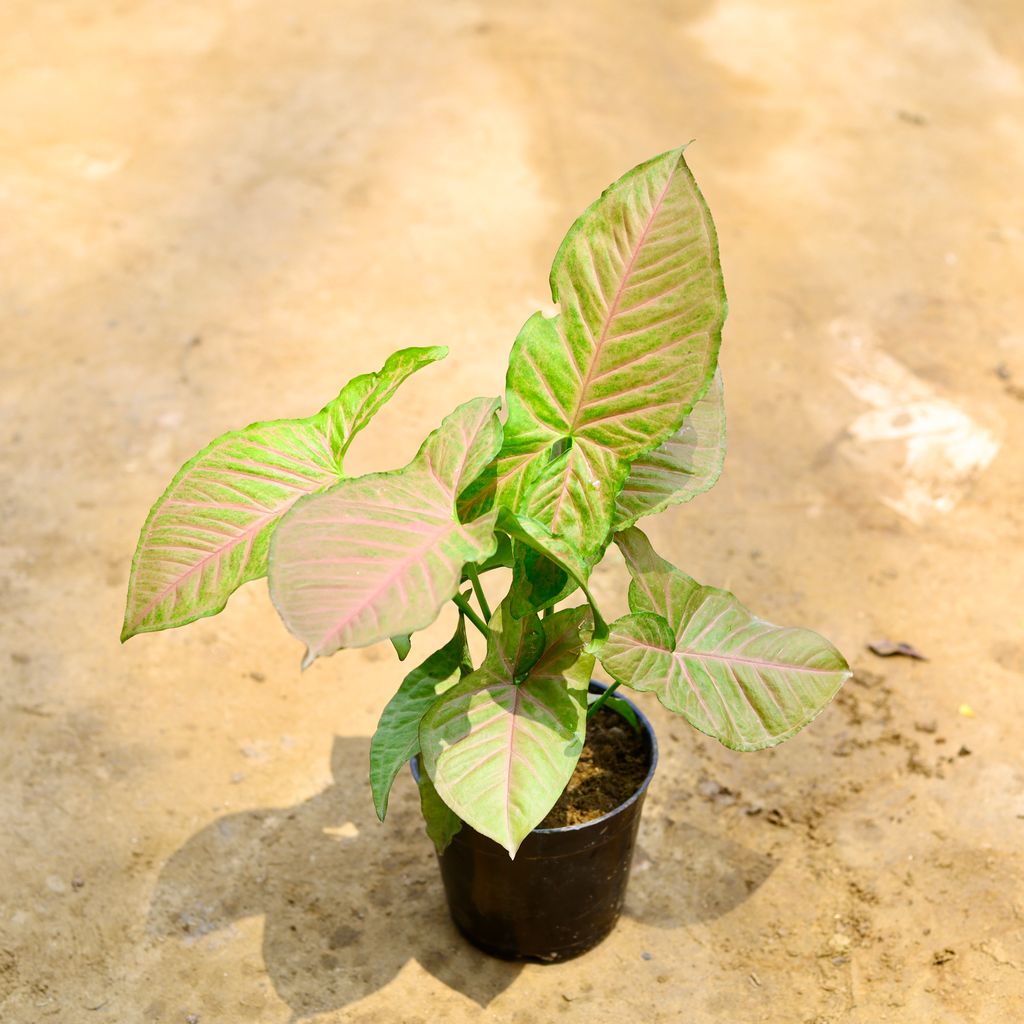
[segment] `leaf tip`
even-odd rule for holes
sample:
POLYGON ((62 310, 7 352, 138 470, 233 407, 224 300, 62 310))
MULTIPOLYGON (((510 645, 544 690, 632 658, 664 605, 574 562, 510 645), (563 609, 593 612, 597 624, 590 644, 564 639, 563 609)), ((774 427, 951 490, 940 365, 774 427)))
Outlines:
POLYGON ((129 639, 136 634, 137 631, 130 618, 131 610, 130 604, 125 610, 120 633, 120 643, 123 644, 129 639))

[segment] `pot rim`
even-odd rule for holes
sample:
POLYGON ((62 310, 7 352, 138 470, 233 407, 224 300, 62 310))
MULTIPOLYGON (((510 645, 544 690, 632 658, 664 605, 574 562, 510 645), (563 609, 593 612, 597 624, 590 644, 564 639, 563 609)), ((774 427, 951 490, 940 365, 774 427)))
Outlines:
MULTIPOLYGON (((648 772, 641 783, 628 799, 599 817, 586 822, 550 828, 535 828, 529 833, 543 835, 573 832, 598 826, 626 810, 643 797, 654 775, 657 766, 659 753, 656 735, 648 718, 632 700, 617 690, 614 697, 622 700, 631 707, 649 738, 651 758, 648 772)), ((608 685, 591 678, 587 692, 603 693, 608 689, 608 685)), ((418 753, 410 761, 410 768, 417 785, 420 777, 418 753)))

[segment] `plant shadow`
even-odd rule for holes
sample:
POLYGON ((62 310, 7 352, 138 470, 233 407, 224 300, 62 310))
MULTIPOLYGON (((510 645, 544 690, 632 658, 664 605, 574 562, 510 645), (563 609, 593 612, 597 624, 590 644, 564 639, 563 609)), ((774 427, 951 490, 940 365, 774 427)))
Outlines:
POLYGON ((334 738, 331 761, 333 784, 308 800, 291 807, 259 809, 223 816, 194 835, 170 858, 160 873, 148 916, 149 934, 195 941, 244 917, 264 915, 263 954, 266 970, 276 992, 298 1018, 338 1009, 377 991, 393 979, 408 960, 415 959, 443 983, 484 1007, 509 986, 522 966, 495 960, 465 943, 449 920, 432 847, 423 832, 418 799, 410 781, 399 777, 384 827, 377 821, 366 785, 369 741, 363 738, 334 738))
MULTIPOLYGON (((417 794, 409 778, 399 777, 385 827, 376 820, 366 787, 369 740, 337 737, 331 753, 332 785, 293 807, 260 809, 223 816, 191 837, 162 868, 147 917, 149 934, 192 943, 245 917, 264 915, 263 953, 266 970, 277 993, 297 1019, 339 1009, 374 992, 388 983, 413 958, 445 985, 485 1007, 514 981, 524 965, 497 960, 476 950, 459 935, 449 919, 432 847, 424 835, 417 794)), ((713 917, 739 904, 771 871, 762 857, 687 826, 673 826, 669 861, 684 856, 701 879, 694 887, 651 885, 657 872, 643 868, 661 860, 657 844, 641 850, 626 912, 643 922, 664 928, 713 917), (700 903, 690 899, 690 891, 703 893, 700 903)))

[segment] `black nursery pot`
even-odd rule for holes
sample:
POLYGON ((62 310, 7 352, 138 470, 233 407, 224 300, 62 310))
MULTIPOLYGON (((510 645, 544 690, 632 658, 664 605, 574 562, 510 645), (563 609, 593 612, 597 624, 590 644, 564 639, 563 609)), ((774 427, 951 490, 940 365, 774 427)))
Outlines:
MULTIPOLYGON (((656 767, 658 754, 656 738, 648 719, 629 701, 637 715, 648 747, 649 769, 642 783, 629 799, 601 818, 579 825, 533 830, 522 843, 513 861, 503 847, 464 824, 438 859, 451 916, 460 931, 479 948, 500 958, 555 962, 578 956, 597 945, 614 929, 623 905, 644 798, 656 767)), ((591 680, 590 692, 602 693, 606 686, 591 680)), ((414 758, 411 769, 418 780, 418 764, 414 758)))

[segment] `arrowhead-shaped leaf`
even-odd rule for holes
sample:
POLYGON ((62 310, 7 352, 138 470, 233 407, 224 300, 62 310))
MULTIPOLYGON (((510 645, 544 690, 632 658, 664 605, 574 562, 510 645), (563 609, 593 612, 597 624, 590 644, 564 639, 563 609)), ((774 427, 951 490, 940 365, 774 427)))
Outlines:
POLYGON ((408 674, 399 689, 383 711, 370 746, 370 783, 377 815, 383 821, 386 815, 390 790, 399 771, 419 750, 419 728, 422 717, 439 696, 472 670, 462 615, 453 639, 408 674))
POLYGON ((660 512, 673 505, 685 503, 714 486, 721 473, 726 452, 726 422, 722 378, 718 371, 705 395, 696 404, 679 429, 654 450, 644 453, 632 463, 625 483, 616 500, 614 530, 621 531, 635 524, 639 518, 660 512))
POLYGON ((537 313, 523 327, 512 351, 507 379, 508 418, 504 445, 492 474, 465 499, 473 506, 484 507, 492 500, 535 518, 577 546, 585 560, 593 563, 603 550, 614 514, 615 499, 632 461, 670 436, 707 388, 715 368, 726 306, 714 227, 706 205, 678 148, 639 166, 611 186, 574 224, 556 255, 551 276, 552 295, 562 308, 559 316, 550 320, 537 313))
POLYGON ((777 744, 793 735, 817 716, 851 674, 844 658, 832 644, 811 630, 777 627, 754 617, 729 593, 699 584, 655 554, 646 537, 635 528, 616 536, 632 577, 629 601, 633 613, 611 624, 609 638, 598 646, 602 665, 616 679, 636 690, 655 692, 666 707, 683 715, 696 728, 735 750, 755 750, 777 744))
POLYGON ((457 589, 465 562, 487 559, 495 550, 495 511, 464 525, 454 512, 457 494, 493 457, 501 442, 501 425, 496 416, 500 399, 477 399, 460 406, 429 436, 411 463, 405 469, 347 480, 296 505, 275 531, 270 554, 270 594, 288 629, 308 645, 304 665, 344 647, 362 647, 400 634, 410 634, 430 624, 457 589))
POLYGON ((270 538, 282 516, 301 498, 335 484, 342 476, 343 458, 355 436, 410 374, 445 356, 445 347, 404 349, 392 355, 380 371, 355 377, 322 411, 309 418, 258 423, 220 436, 183 466, 151 510, 141 532, 130 575, 122 641, 138 633, 173 628, 222 611, 230 595, 243 583, 265 576, 270 538))
POLYGON ((588 685, 594 658, 582 653, 581 631, 589 624, 586 607, 558 612, 539 623, 535 615, 514 619, 506 601, 491 620, 492 639, 483 665, 445 693, 428 711, 420 727, 422 764, 443 800, 461 819, 506 848, 513 857, 523 839, 541 822, 570 780, 584 743, 588 685), (544 652, 526 669, 536 652, 533 646, 539 624, 544 632, 544 652))

